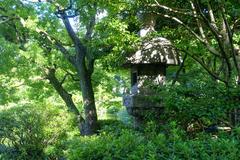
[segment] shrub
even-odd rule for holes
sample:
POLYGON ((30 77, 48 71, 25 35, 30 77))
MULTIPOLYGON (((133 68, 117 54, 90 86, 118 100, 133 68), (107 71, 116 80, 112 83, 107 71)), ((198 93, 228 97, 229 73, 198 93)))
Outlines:
POLYGON ((124 127, 120 122, 116 122, 111 124, 111 126, 104 126, 99 135, 88 137, 75 137, 68 142, 69 146, 67 152, 67 158, 71 160, 79 159, 94 160, 98 160, 103 159, 107 160, 114 159, 118 160, 123 159, 141 159, 145 153, 141 150, 144 148, 143 136, 137 132, 131 129, 124 127))
POLYGON ((63 148, 62 140, 66 138, 66 132, 71 126, 68 122, 69 120, 67 116, 65 111, 58 109, 54 109, 53 106, 44 107, 36 106, 18 106, 7 109, 3 109, 0 113, 0 143, 1 141, 0 150, 0 154, 2 159, 19 159, 23 160, 25 159, 29 160, 31 159, 35 160, 39 159, 43 159, 47 157, 56 158, 62 156, 62 146, 63 148))
POLYGON ((3 144, 7 147, 12 149, 8 150, 12 152, 8 153, 9 158, 11 158, 15 159, 16 157, 17 155, 17 159, 27 159, 27 157, 31 157, 33 159, 38 159, 42 158, 44 154, 43 150, 44 146, 44 134, 43 130, 44 120, 41 116, 41 114, 32 108, 28 106, 20 106, 22 107, 17 107, 5 110, 3 110, 0 114, 0 139, 3 144))
POLYGON ((179 124, 185 129, 191 125, 194 130, 202 131, 206 127, 213 124, 226 124, 230 123, 230 121, 228 113, 235 107, 239 107, 239 100, 231 98, 236 94, 236 89, 230 89, 232 90, 227 89, 222 85, 216 82, 206 81, 208 82, 200 81, 202 82, 196 81, 198 82, 192 82, 185 85, 173 86, 167 86, 161 89, 159 93, 163 98, 164 103, 165 111, 162 117, 163 121, 170 121, 174 120, 179 124))
POLYGON ((204 133, 200 134, 197 138, 189 139, 186 133, 174 122, 170 122, 172 123, 164 127, 165 129, 160 132, 154 127, 153 123, 143 132, 139 132, 122 126, 122 125, 111 124, 105 129, 101 130, 100 134, 90 137, 73 137, 68 143, 68 148, 66 152, 66 157, 71 160, 85 159, 88 160, 109 160, 113 159, 120 160, 130 160, 147 159, 151 160, 160 159, 202 159, 206 160, 217 159, 227 159, 232 160, 239 159, 239 142, 235 136, 221 134, 216 137, 204 133), (107 128, 118 128, 118 130, 110 130, 107 128))

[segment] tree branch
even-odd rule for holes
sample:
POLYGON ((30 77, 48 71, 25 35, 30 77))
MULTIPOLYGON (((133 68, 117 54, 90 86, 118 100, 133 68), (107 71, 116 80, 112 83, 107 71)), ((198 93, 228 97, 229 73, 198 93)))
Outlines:
POLYGON ((199 20, 199 18, 197 14, 197 11, 193 2, 191 0, 190 2, 193 12, 194 16, 196 19, 196 20, 199 30, 200 33, 202 38, 206 41, 204 42, 203 43, 212 54, 218 57, 220 57, 219 52, 213 47, 209 44, 209 41, 206 36, 204 32, 202 24, 199 20))
MULTIPOLYGON (((86 31, 85 37, 87 41, 88 39, 88 41, 92 39, 93 30, 95 26, 96 22, 96 13, 94 13, 90 18, 90 20, 87 26, 86 27, 87 33, 86 31)), ((87 57, 86 55, 87 59, 87 68, 90 75, 94 72, 94 64, 95 60, 92 54, 93 53, 88 52, 87 57)), ((96 11, 96 7, 97 7, 96 3, 94 3, 93 6, 94 11, 96 11)))
POLYGON ((84 120, 82 116, 81 116, 79 111, 73 101, 72 98, 71 94, 70 94, 64 89, 62 85, 57 78, 55 74, 56 74, 56 70, 55 66, 54 68, 47 67, 46 70, 46 79, 48 79, 50 83, 58 93, 64 101, 65 102, 67 106, 69 111, 73 113, 80 118, 81 122, 82 121, 84 120))
POLYGON ((179 50, 190 56, 191 57, 201 65, 213 78, 222 82, 227 85, 228 85, 228 81, 225 80, 221 78, 215 73, 208 68, 208 67, 202 60, 195 56, 190 54, 188 51, 184 50, 179 50))
POLYGON ((176 83, 180 73, 184 66, 185 61, 187 57, 188 53, 184 53, 186 54, 184 55, 182 63, 180 65, 179 69, 177 71, 173 81, 172 80, 172 85, 176 85, 174 84, 176 83))
POLYGON ((225 60, 227 64, 228 74, 227 76, 229 80, 231 76, 231 65, 229 61, 229 59, 223 47, 223 43, 221 41, 222 36, 221 35, 214 27, 209 21, 203 13, 201 9, 199 4, 199 0, 195 0, 198 10, 197 10, 202 18, 203 18, 204 23, 208 26, 210 30, 213 34, 216 39, 217 40, 220 51, 220 52, 225 60))
POLYGON ((62 44, 60 41, 55 38, 50 36, 49 34, 48 36, 48 33, 44 31, 38 31, 37 29, 37 31, 41 36, 45 36, 49 41, 53 43, 56 47, 64 56, 71 64, 74 64, 75 63, 74 58, 74 56, 71 56, 69 52, 67 50, 62 44))
POLYGON ((220 35, 214 26, 209 22, 209 21, 203 13, 200 7, 198 0, 194 0, 197 2, 195 3, 197 6, 197 10, 202 18, 203 18, 204 23, 208 26, 210 30, 213 34, 217 41, 220 49, 225 58, 227 58, 226 54, 222 46, 221 39, 220 40, 221 36, 221 33, 220 35))
MULTIPOLYGON (((193 16, 194 15, 190 12, 184 12, 180 10, 174 9, 161 4, 156 0, 154 0, 156 4, 157 7, 161 8, 170 12, 180 14, 193 16)), ((156 5, 151 5, 153 7, 156 5)))
POLYGON ((65 80, 66 80, 67 76, 70 76, 68 75, 70 74, 66 73, 63 78, 60 82, 60 83, 62 86, 65 80))
POLYGON ((193 11, 194 17, 196 17, 196 21, 199 29, 199 31, 203 39, 207 39, 206 38, 203 28, 203 27, 198 18, 196 9, 192 1, 190 1, 191 6, 193 11))
POLYGON ((236 19, 232 25, 231 28, 232 33, 234 33, 234 31, 237 27, 238 23, 239 25, 240 19, 240 18, 238 19, 236 19))
POLYGON ((60 12, 61 18, 62 19, 69 36, 72 40, 74 44, 77 58, 77 62, 78 60, 81 64, 84 60, 84 56, 85 57, 87 52, 85 47, 80 40, 74 31, 65 12, 62 12, 61 14, 60 12))
POLYGON ((225 80, 221 78, 215 73, 211 71, 203 61, 202 61, 197 57, 193 55, 189 55, 202 66, 213 78, 222 82, 227 85, 228 85, 228 80, 225 80))
POLYGON ((212 26, 213 25, 217 30, 216 22, 213 12, 212 8, 209 1, 207 2, 209 14, 212 26))
POLYGON ((72 79, 74 81, 79 81, 81 80, 75 77, 78 75, 75 75, 72 73, 64 69, 63 69, 72 79))
MULTIPOLYGON (((232 52, 231 51, 233 58, 234 64, 236 68, 238 75, 239 78, 240 76, 240 68, 239 68, 240 66, 238 62, 236 57, 237 55, 236 56, 236 51, 233 44, 233 38, 232 40, 233 36, 233 32, 232 34, 231 29, 227 21, 225 14, 225 9, 222 7, 221 6, 222 12, 222 16, 224 21, 224 25, 225 24, 228 37, 229 44, 232 52)), ((238 83, 240 83, 239 81, 238 83)))
POLYGON ((204 43, 205 43, 205 40, 203 39, 195 32, 188 26, 182 21, 178 18, 174 16, 172 16, 165 14, 156 13, 156 14, 164 17, 167 18, 171 19, 185 27, 189 32, 190 30, 190 34, 191 33, 200 41, 204 43))
POLYGON ((71 64, 75 64, 75 59, 74 61, 75 57, 74 59, 75 56, 71 56, 69 52, 67 50, 61 43, 61 42, 55 40, 55 44, 57 48, 64 56, 71 64))

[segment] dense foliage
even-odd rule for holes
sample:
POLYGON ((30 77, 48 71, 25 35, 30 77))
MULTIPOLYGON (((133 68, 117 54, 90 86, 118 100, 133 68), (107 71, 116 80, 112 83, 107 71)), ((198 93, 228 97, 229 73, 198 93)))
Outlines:
MULTIPOLYGON (((5 159, 42 159, 49 158, 47 159, 64 158, 76 160, 79 159, 90 159, 88 160, 100 159, 177 159, 239 159, 239 140, 240 136, 238 127, 233 130, 232 133, 224 133, 224 132, 216 134, 200 133, 194 137, 189 138, 187 133, 176 124, 176 121, 169 122, 167 125, 161 126, 153 122, 148 122, 147 127, 142 131, 137 131, 132 129, 121 122, 109 120, 101 122, 102 128, 98 134, 90 137, 80 137, 73 133, 67 136, 63 134, 62 129, 56 136, 56 126, 51 127, 44 125, 34 127, 38 129, 42 127, 47 127, 47 132, 38 132, 33 136, 26 130, 22 131, 23 135, 27 132, 28 136, 21 139, 24 143, 19 144, 20 150, 11 146, 13 148, 5 148, 9 150, 0 156, 5 159), (52 134, 45 134, 50 132, 52 134), (59 140, 57 142, 53 140, 59 140)), ((17 135, 21 133, 17 132, 17 131, 6 137, 7 138, 13 137, 18 138, 17 135)), ((19 130, 22 127, 30 127, 22 122, 18 121, 19 130)), ((59 128, 64 129, 63 126, 58 126, 59 128)), ((11 127, 8 123, 7 127, 11 127)))
POLYGON ((70 140, 70 146, 67 152, 67 158, 72 159, 119 159, 182 159, 238 159, 239 157, 238 153, 239 149, 239 138, 238 127, 231 135, 223 134, 216 136, 205 134, 198 135, 198 138, 188 139, 185 130, 180 130, 174 121, 165 126, 160 127, 156 124, 150 122, 143 132, 134 131, 125 127, 121 127, 121 124, 116 124, 105 127, 101 132, 100 135, 86 138, 74 138, 70 140))
MULTIPOLYGON (((24 105, 22 106, 14 106, 10 108, 1 110, 0 117, 1 121, 0 124, 1 128, 0 133, 1 148, 0 151, 2 159, 44 159, 47 154, 50 158, 52 153, 56 154, 53 149, 57 146, 60 147, 60 140, 65 138, 68 131, 72 130, 73 131, 71 127, 74 122, 69 115, 65 115, 63 109, 49 108, 42 106, 32 106, 24 105)), ((62 155, 57 153, 59 157, 62 155)))
POLYGON ((210 80, 206 81, 197 81, 190 81, 185 85, 169 86, 164 88, 160 88, 160 94, 164 96, 165 112, 162 116, 163 121, 172 120, 176 120, 182 127, 186 129, 192 125, 192 127, 199 131, 203 131, 207 127, 211 125, 217 124, 219 125, 228 126, 232 124, 231 117, 232 113, 235 109, 239 108, 239 99, 237 98, 239 94, 239 88, 232 88, 228 90, 223 86, 214 81, 210 80))
POLYGON ((75 160, 82 159, 96 160, 105 159, 204 159, 240 159, 239 151, 240 141, 240 11, 240 4, 238 0, 175 0, 171 1, 161 0, 117 0, 111 1, 99 0, 0 0, 0 159, 38 160, 43 159, 75 160), (128 114, 122 103, 122 97, 129 91, 131 80, 128 71, 124 70, 126 58, 140 48, 142 42, 150 40, 157 37, 163 37, 171 41, 171 47, 174 47, 180 59, 179 66, 168 66, 166 78, 164 86, 157 86, 151 83, 146 83, 150 89, 154 91, 155 95, 147 97, 145 101, 162 103, 164 108, 162 113, 157 118, 149 114, 144 115, 145 121, 140 127, 136 127, 135 119, 128 114), (149 32, 145 37, 139 37, 140 29, 145 29, 147 19, 154 19, 153 32, 149 32))

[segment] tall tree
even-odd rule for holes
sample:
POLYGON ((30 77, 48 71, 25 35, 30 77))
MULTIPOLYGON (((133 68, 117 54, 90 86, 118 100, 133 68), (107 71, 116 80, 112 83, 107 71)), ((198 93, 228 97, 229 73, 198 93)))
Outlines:
POLYGON ((90 135, 95 133, 98 129, 96 108, 95 104, 95 100, 92 82, 92 75, 94 71, 94 63, 96 59, 112 51, 122 53, 122 44, 129 41, 131 38, 126 31, 127 27, 117 20, 118 16, 114 17, 110 12, 115 13, 119 11, 115 9, 116 4, 110 3, 113 6, 107 7, 104 1, 66 1, 68 0, 60 1, 17 1, 13 6, 18 3, 27 8, 31 8, 31 10, 26 13, 30 16, 23 17, 20 13, 22 9, 19 7, 13 13, 19 19, 21 24, 27 32, 27 39, 31 45, 31 43, 37 43, 44 50, 27 56, 31 56, 42 57, 44 62, 41 68, 42 70, 46 69, 46 77, 64 101, 68 107, 78 118, 82 136, 83 135, 90 135), (69 67, 69 63, 73 69, 77 74, 79 82, 79 89, 81 92, 84 108, 84 115, 82 116, 74 103, 69 92, 62 85, 65 78, 61 81, 56 76, 57 67, 61 66, 65 71, 69 67), (106 12, 110 15, 108 19, 102 20, 96 16, 103 12, 106 12), (52 54, 56 55, 61 52, 62 57, 56 56, 51 56, 52 54), (77 19, 81 21, 74 22, 78 24, 73 25, 73 21, 77 19), (118 41, 113 41, 116 37, 118 41), (64 63, 65 60, 68 64, 64 63))
MULTIPOLYGON (((38 33, 45 37, 63 54, 66 59, 76 70, 80 80, 80 89, 82 93, 84 108, 85 115, 84 120, 81 116, 80 125, 82 135, 90 135, 96 133, 98 128, 97 119, 97 114, 96 110, 95 101, 91 77, 94 67, 94 58, 92 57, 90 52, 88 52, 88 48, 78 36, 73 27, 69 19, 77 16, 77 8, 73 8, 77 5, 73 1, 69 1, 68 7, 60 7, 57 3, 53 3, 56 7, 57 11, 55 13, 57 17, 61 19, 63 23, 74 48, 74 52, 70 53, 66 47, 57 39, 50 35, 46 32, 40 30, 38 33)), ((77 114, 79 115, 78 111, 75 106, 71 99, 70 95, 64 90, 58 82, 54 75, 54 70, 50 69, 48 73, 48 78, 60 95, 65 101, 70 108, 74 109, 77 114)), ((88 9, 92 9, 93 13, 90 17, 89 21, 86 25, 86 29, 85 40, 90 40, 91 38, 96 19, 96 4, 89 4, 88 9)))
MULTIPOLYGON (((25 56, 29 63, 37 63, 39 68, 37 75, 44 75, 38 73, 45 69, 45 77, 61 97, 69 108, 79 119, 81 134, 88 135, 95 133, 98 127, 94 93, 92 82, 92 75, 94 71, 94 64, 95 60, 110 53, 105 62, 109 63, 111 60, 119 64, 125 46, 130 47, 132 45, 128 42, 137 40, 131 36, 130 32, 127 31, 128 27, 126 23, 122 22, 125 10, 130 6, 124 0, 116 3, 101 1, 81 1, 65 0, 49 1, 41 0, 37 1, 23 0, 16 1, 12 0, 8 0, 0 3, 0 13, 8 18, 3 17, 2 22, 11 22, 9 28, 2 26, 4 29, 8 29, 15 25, 15 30, 8 32, 12 34, 17 33, 17 38, 13 38, 16 44, 22 44, 19 52, 25 56), (71 95, 63 85, 64 80, 69 74, 63 77, 62 82, 56 74, 60 65, 63 70, 70 69, 78 75, 79 85, 78 89, 82 92, 82 97, 84 105, 84 115, 82 116, 73 101, 71 95), (112 55, 118 53, 118 59, 112 55), (15 11, 10 9, 15 7, 15 11), (17 39, 23 39, 21 42, 17 39), (103 15, 97 17, 97 15, 103 15), (16 19, 16 21, 11 20, 16 19)), ((4 35, 5 39, 10 35, 4 35)))

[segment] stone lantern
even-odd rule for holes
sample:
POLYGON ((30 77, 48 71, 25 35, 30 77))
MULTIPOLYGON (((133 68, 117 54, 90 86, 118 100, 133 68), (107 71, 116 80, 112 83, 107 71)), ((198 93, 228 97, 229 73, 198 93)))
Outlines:
MULTIPOLYGON (((165 38, 161 37, 157 37, 149 39, 145 38, 138 50, 126 59, 124 66, 130 69, 131 77, 131 89, 130 94, 123 96, 123 103, 126 107, 128 113, 134 117, 137 123, 141 122, 146 116, 150 116, 153 118, 157 118, 161 114, 163 110, 163 106, 161 98, 159 99, 160 96, 153 92, 148 84, 159 86, 164 84, 166 77, 166 68, 171 65, 179 65, 180 61, 177 50, 173 47, 170 41, 165 38), (159 98, 153 98, 157 96, 159 98)), ((146 17, 144 24, 143 29, 140 30, 140 37, 146 36, 150 32, 154 32, 154 28, 155 22, 154 16, 150 16, 152 15, 146 17)))

